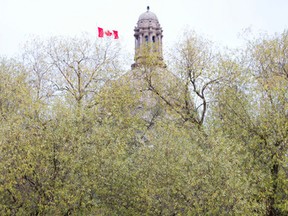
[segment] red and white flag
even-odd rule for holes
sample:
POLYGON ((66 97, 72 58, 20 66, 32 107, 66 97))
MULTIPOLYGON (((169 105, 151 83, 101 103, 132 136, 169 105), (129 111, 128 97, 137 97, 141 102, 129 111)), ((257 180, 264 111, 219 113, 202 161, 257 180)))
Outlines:
POLYGON ((114 39, 119 39, 118 32, 119 31, 113 30, 114 39))
POLYGON ((119 39, 118 32, 119 31, 113 30, 112 31, 108 30, 104 31, 103 28, 98 27, 98 37, 104 37, 104 34, 109 37, 113 35, 114 37, 114 39, 119 39))
POLYGON ((103 37, 104 35, 104 33, 103 28, 98 27, 98 37, 103 37))
POLYGON ((112 31, 111 33, 108 29, 106 32, 105 30, 105 35, 107 36, 111 36, 112 35, 112 31))

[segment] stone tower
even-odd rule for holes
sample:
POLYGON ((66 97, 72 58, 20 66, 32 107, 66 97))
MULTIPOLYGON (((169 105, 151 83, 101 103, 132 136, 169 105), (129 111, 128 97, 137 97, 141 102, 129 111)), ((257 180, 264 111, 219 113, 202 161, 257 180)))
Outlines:
POLYGON ((163 31, 160 25, 157 17, 154 13, 149 10, 149 6, 147 6, 147 11, 140 15, 138 20, 137 25, 134 30, 135 44, 135 58, 134 56, 135 63, 131 65, 133 69, 138 67, 145 62, 147 55, 153 56, 155 63, 156 64, 161 67, 165 67, 163 60, 162 45, 163 31))

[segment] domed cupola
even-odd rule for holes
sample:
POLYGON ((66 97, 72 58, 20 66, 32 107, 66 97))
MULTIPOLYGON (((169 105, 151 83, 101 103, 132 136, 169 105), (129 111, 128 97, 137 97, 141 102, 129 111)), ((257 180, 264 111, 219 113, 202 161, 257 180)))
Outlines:
POLYGON ((142 13, 139 17, 137 24, 137 25, 134 30, 135 44, 135 62, 132 66, 132 68, 134 68, 142 64, 143 62, 144 52, 147 52, 147 47, 149 48, 148 52, 155 55, 157 59, 157 65, 166 65, 163 63, 162 46, 162 40, 163 36, 162 33, 163 31, 158 20, 157 16, 152 12, 150 10, 149 5, 146 12, 142 13))
POLYGON ((149 7, 147 7, 147 11, 143 13, 139 16, 138 23, 137 22, 138 27, 145 28, 149 28, 147 27, 153 26, 154 28, 159 27, 160 29, 160 24, 159 24, 157 16, 152 12, 149 9, 149 7))

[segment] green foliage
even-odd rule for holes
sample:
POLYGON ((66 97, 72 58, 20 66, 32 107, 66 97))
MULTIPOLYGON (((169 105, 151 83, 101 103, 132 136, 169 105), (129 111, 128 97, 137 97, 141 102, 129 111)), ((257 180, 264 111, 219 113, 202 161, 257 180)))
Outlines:
POLYGON ((251 41, 246 50, 234 56, 215 54, 203 38, 190 33, 178 44, 173 59, 173 74, 157 65, 158 56, 147 56, 144 64, 120 77, 118 49, 109 44, 75 38, 67 40, 58 38, 45 42, 38 41, 31 47, 26 47, 24 62, 2 59, 0 66, 0 215, 287 215, 288 209, 287 155, 288 149, 287 90, 287 31, 283 34, 251 41))

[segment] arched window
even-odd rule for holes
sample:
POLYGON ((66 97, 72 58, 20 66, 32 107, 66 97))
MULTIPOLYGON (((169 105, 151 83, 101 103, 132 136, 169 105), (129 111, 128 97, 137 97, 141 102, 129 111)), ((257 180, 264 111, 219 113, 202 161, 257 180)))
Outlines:
POLYGON ((148 42, 148 35, 145 36, 145 41, 148 42))
POLYGON ((153 43, 155 43, 155 36, 153 36, 152 39, 153 43))

